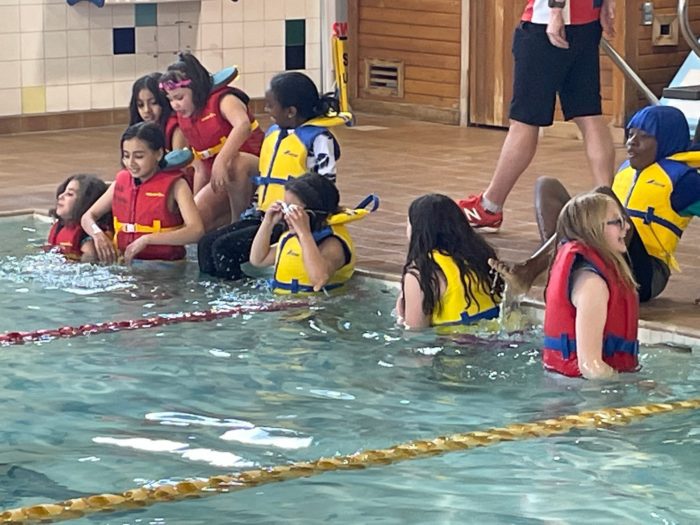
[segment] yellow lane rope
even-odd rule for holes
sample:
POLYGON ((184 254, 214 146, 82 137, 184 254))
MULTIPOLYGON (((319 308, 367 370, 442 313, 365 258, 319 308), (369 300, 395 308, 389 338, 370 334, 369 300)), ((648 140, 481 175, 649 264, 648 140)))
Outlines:
POLYGON ((677 410, 700 409, 700 398, 679 401, 618 408, 607 408, 528 423, 515 423, 503 427, 439 437, 429 440, 414 440, 385 449, 369 450, 343 456, 337 456, 246 471, 235 474, 214 476, 207 479, 192 479, 151 488, 142 487, 128 490, 120 494, 101 494, 49 504, 42 504, 4 511, 0 515, 0 523, 31 523, 72 519, 98 512, 140 508, 157 503, 181 500, 234 491, 270 483, 312 476, 330 471, 359 469, 433 456, 455 451, 488 446, 503 442, 564 434, 575 428, 594 428, 628 424, 634 420, 677 410))

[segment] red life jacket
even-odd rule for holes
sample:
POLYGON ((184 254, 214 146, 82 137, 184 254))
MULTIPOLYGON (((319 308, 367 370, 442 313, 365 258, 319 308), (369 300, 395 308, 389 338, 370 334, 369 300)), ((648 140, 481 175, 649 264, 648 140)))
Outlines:
MULTIPOLYGON (((226 86, 214 90, 209 96, 203 109, 190 117, 185 117, 177 114, 178 124, 194 153, 196 158, 211 162, 214 157, 218 154, 232 129, 232 125, 223 116, 220 111, 220 102, 223 97, 232 94, 248 105, 249 97, 241 90, 226 86)), ((251 123, 252 133, 241 147, 240 151, 259 156, 264 134, 253 114, 248 108, 248 116, 251 123)))
POLYGON ((639 303, 636 291, 623 286, 613 267, 607 264, 595 250, 578 241, 571 241, 560 247, 551 269, 545 297, 544 341, 543 360, 545 368, 573 377, 581 376, 577 361, 575 323, 576 319, 576 309, 570 299, 570 285, 572 274, 572 268, 579 255, 592 265, 607 284, 609 292, 606 323, 604 327, 603 354, 603 361, 619 372, 635 371, 638 367, 638 343, 637 336, 639 303))
POLYGON ((83 241, 88 235, 82 228, 80 224, 70 225, 72 226, 64 225, 58 221, 53 224, 49 233, 47 242, 50 247, 59 247, 62 254, 69 259, 76 260, 80 260, 82 256, 81 246, 83 241))
MULTIPOLYGON (((116 175, 112 207, 115 234, 114 242, 119 252, 123 253, 127 246, 135 240, 145 234, 163 232, 179 228, 185 223, 179 212, 172 213, 168 207, 168 197, 173 186, 181 176, 180 171, 158 172, 137 186, 128 170, 122 170, 116 175)), ((158 259, 163 260, 179 260, 185 257, 185 247, 176 245, 149 245, 135 257, 146 260, 158 259)))
POLYGON ((165 147, 167 151, 172 151, 173 147, 172 141, 174 133, 178 126, 178 119, 176 114, 171 114, 168 119, 165 123, 164 133, 165 139, 165 147))

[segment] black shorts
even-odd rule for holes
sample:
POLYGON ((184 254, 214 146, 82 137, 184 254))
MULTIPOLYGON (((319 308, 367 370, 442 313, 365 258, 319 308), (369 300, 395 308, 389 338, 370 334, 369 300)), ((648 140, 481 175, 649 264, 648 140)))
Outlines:
POLYGON ((546 25, 523 22, 516 28, 513 39, 514 73, 513 96, 510 109, 510 119, 536 126, 548 126, 552 124, 557 93, 566 120, 584 116, 598 115, 602 114, 600 85, 599 45, 602 33, 601 25, 597 21, 589 24, 566 26, 566 37, 570 45, 569 49, 560 49, 551 44, 546 34, 546 25))

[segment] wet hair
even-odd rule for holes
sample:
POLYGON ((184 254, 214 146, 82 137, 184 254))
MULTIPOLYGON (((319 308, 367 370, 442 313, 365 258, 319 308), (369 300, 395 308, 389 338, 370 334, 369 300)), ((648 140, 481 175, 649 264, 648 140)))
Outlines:
POLYGON ((440 282, 439 277, 442 272, 433 257, 432 252, 437 251, 453 259, 459 270, 467 307, 478 302, 471 289, 477 287, 498 301, 503 291, 503 281, 498 277, 493 287, 491 283, 493 274, 487 259, 497 257, 494 248, 472 229, 464 213, 453 200, 443 194, 427 194, 414 200, 409 207, 408 218, 411 228, 408 252, 402 274, 411 272, 417 277, 423 296, 422 312, 426 315, 430 315, 435 311, 439 312, 442 306, 440 300, 440 282), (471 287, 466 282, 471 281, 471 287))
POLYGON ((165 129, 165 125, 171 113, 171 106, 164 92, 159 87, 159 82, 162 75, 158 71, 138 78, 133 84, 131 97, 129 105, 130 119, 129 126, 143 121, 138 110, 138 98, 141 91, 145 89, 152 93, 157 103, 161 108, 161 115, 158 122, 161 128, 165 129))
POLYGON ((314 173, 308 173, 300 177, 289 179, 285 184, 285 190, 290 192, 297 196, 304 204, 310 216, 310 227, 312 232, 320 230, 326 226, 326 222, 329 216, 339 212, 339 193, 337 188, 333 182, 322 176, 314 173))
POLYGON ((317 87, 309 77, 301 72, 292 71, 277 74, 270 80, 270 90, 277 102, 284 108, 295 107, 300 118, 307 121, 313 118, 339 112, 339 101, 333 94, 329 93, 320 96, 317 87))
POLYGON ((604 261, 613 268, 619 279, 625 286, 635 289, 637 285, 624 255, 613 250, 608 246, 605 236, 605 225, 609 204, 614 204, 619 209, 619 205, 611 196, 595 192, 587 192, 570 199, 559 214, 556 230, 556 245, 569 241, 579 241, 595 250, 604 261))
POLYGON ((49 215, 58 219, 60 224, 73 223, 78 223, 83 215, 105 192, 108 188, 107 184, 96 176, 88 174, 78 174, 70 176, 66 179, 57 187, 56 194, 56 200, 64 192, 71 181, 78 181, 78 189, 74 206, 68 218, 64 219, 58 217, 55 207, 49 210, 49 215))
POLYGON ((195 56, 188 52, 182 52, 178 54, 178 60, 170 65, 160 79, 160 83, 167 82, 180 82, 184 80, 190 80, 191 82, 187 87, 191 89, 192 93, 192 100, 195 107, 195 114, 203 109, 209 96, 212 86, 212 80, 209 72, 199 61, 195 56))
MULTIPOLYGON (((122 133, 120 144, 120 156, 123 149, 124 141, 136 138, 143 141, 153 151, 160 149, 165 153, 165 137, 162 129, 157 124, 148 122, 140 122, 130 126, 122 133)), ((159 163, 159 167, 163 168, 165 160, 164 154, 159 163)))

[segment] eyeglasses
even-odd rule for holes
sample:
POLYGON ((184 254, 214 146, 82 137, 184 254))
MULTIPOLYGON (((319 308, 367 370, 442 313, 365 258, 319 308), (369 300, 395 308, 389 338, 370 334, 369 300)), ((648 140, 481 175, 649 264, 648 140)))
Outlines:
POLYGON ((624 218, 620 217, 617 218, 612 220, 610 220, 605 222, 605 225, 617 226, 618 228, 622 229, 625 225, 627 222, 624 218))

